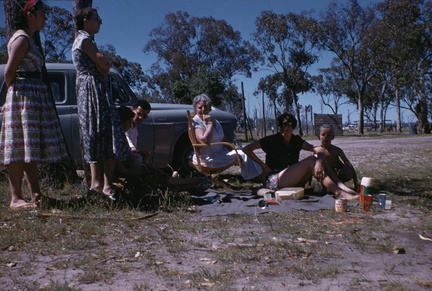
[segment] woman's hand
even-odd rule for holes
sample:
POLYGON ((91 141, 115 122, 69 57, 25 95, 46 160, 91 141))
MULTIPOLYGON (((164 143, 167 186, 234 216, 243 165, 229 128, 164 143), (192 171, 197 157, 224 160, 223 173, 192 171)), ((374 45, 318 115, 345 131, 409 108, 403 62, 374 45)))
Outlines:
POLYGON ((82 51, 92 59, 95 63, 95 65, 97 69, 101 74, 103 77, 107 78, 109 70, 110 70, 110 65, 107 58, 99 52, 95 44, 95 43, 88 39, 85 39, 82 44, 82 51))
POLYGON ((211 137, 213 129, 213 120, 211 116, 206 114, 205 113, 202 117, 202 119, 205 123, 206 124, 206 128, 205 130, 198 128, 195 129, 196 138, 202 143, 205 144, 209 144, 211 140, 211 137))
POLYGON ((321 159, 317 159, 314 168, 314 177, 320 182, 322 182, 325 176, 325 173, 323 161, 321 159))
POLYGON ((203 115, 203 120, 206 124, 210 124, 214 122, 213 121, 211 115, 203 115))

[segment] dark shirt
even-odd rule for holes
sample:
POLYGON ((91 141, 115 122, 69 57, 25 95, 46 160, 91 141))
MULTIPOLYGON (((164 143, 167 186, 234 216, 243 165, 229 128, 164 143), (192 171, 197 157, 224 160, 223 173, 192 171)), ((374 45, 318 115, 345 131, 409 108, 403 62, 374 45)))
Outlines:
POLYGON ((279 172, 289 166, 294 164, 298 162, 299 158, 300 152, 302 148, 304 141, 299 135, 292 135, 288 146, 285 142, 283 137, 280 132, 273 135, 265 137, 260 140, 261 148, 266 154, 266 164, 275 172, 279 172))

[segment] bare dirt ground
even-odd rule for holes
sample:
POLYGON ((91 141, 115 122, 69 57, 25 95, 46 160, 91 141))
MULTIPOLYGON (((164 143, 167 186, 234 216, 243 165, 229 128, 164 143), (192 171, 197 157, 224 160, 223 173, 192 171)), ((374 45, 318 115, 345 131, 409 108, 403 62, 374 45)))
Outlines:
POLYGON ((7 212, 0 224, 2 236, 0 244, 0 290, 432 290, 432 193, 430 187, 432 154, 432 136, 408 136, 403 137, 351 137, 337 138, 334 143, 343 148, 359 173, 359 177, 368 176, 377 179, 377 190, 387 193, 393 204, 390 210, 378 211, 375 205, 371 212, 365 213, 360 206, 351 207, 349 212, 337 214, 334 210, 314 211, 296 211, 285 213, 268 213, 260 215, 236 215, 204 217, 193 207, 187 212, 161 213, 148 218, 136 211, 108 211, 95 213, 83 211, 78 214, 65 213, 60 210, 47 210, 51 216, 43 216, 39 213, 10 211, 4 206, 0 211, 7 212))

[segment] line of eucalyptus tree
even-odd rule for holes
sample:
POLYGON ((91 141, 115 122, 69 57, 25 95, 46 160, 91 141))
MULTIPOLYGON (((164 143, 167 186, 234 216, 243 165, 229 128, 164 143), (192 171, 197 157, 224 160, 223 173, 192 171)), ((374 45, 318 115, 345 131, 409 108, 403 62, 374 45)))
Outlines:
POLYGON ((256 62, 261 58, 256 48, 247 41, 243 41, 239 32, 234 30, 225 20, 217 20, 211 17, 190 17, 187 12, 177 11, 179 12, 166 14, 163 24, 151 30, 150 39, 143 49, 143 53, 155 53, 159 60, 151 66, 148 87, 170 101, 191 104, 193 96, 199 93, 208 93, 215 106, 219 106, 235 113, 240 117, 241 99, 233 79, 235 75, 240 74, 250 77, 252 72, 256 70, 256 62))
MULTIPOLYGON (((317 24, 304 14, 296 14, 292 13, 282 14, 277 14, 271 11, 263 11, 257 18, 255 23, 256 29, 253 36, 261 51, 266 60, 266 64, 270 69, 273 78, 266 78, 264 82, 272 81, 275 86, 277 80, 283 87, 277 98, 279 102, 284 103, 286 112, 295 112, 299 123, 299 134, 302 135, 302 130, 300 114, 301 106, 299 103, 299 94, 310 91, 312 87, 311 77, 307 70, 318 60, 315 48, 316 46, 315 39, 311 33, 311 27, 317 24)), ((262 85, 260 90, 264 89, 262 85)))
POLYGON ((81 9, 88 7, 92 7, 93 0, 74 0, 72 1, 72 5, 74 16, 78 10, 81 9))
MULTIPOLYGON (((47 12, 47 19, 44 30, 40 34, 41 42, 45 55, 46 62, 50 63, 55 62, 71 62, 70 57, 70 52, 74 38, 74 23, 72 14, 68 10, 54 6, 49 6, 47 12)), ((137 92, 145 92, 144 84, 146 81, 141 65, 137 63, 131 62, 117 54, 116 49, 111 45, 108 44, 99 48, 109 59, 112 67, 118 70, 127 83, 137 92)), ((7 63, 7 42, 8 38, 6 34, 6 28, 0 28, 0 63, 7 63)), ((92 0, 73 0, 72 5, 73 11, 86 7, 92 7, 92 0)), ((5 0, 4 5, 8 5, 16 0, 5 0)))
POLYGON ((346 98, 346 96, 353 96, 352 91, 351 94, 349 88, 350 84, 346 74, 346 70, 344 70, 338 65, 336 61, 332 61, 329 68, 325 68, 319 69, 320 73, 319 75, 313 77, 314 88, 315 92, 319 94, 323 105, 327 106, 332 110, 333 114, 339 114, 339 110, 342 105, 350 103, 349 99, 346 98))
POLYGON ((257 87, 257 91, 254 92, 254 95, 257 95, 259 90, 260 91, 268 97, 271 106, 270 106, 273 110, 273 117, 275 121, 282 110, 280 109, 279 102, 280 97, 278 93, 279 88, 281 84, 280 78, 276 75, 268 75, 267 77, 261 78, 257 87))
MULTIPOLYGON (((405 74, 406 78, 405 94, 403 95, 402 100, 408 109, 414 113, 418 120, 418 127, 421 132, 430 134, 431 130, 428 118, 431 114, 429 107, 432 107, 430 94, 432 93, 432 25, 432 4, 430 1, 416 0, 409 1, 405 0, 399 0, 400 4, 398 8, 403 11, 410 7, 413 11, 413 23, 409 26, 412 27, 407 36, 408 40, 406 41, 410 46, 407 47, 410 57, 407 62, 405 74)), ((391 11, 390 14, 395 13, 391 11)))
POLYGON ((384 110, 390 100, 395 107, 397 119, 397 131, 401 132, 401 114, 402 102, 407 106, 403 107, 410 110, 418 117, 420 130, 428 132, 427 111, 427 96, 430 92, 430 77, 432 61, 432 45, 429 20, 431 16, 429 10, 429 16, 423 0, 394 0, 392 1, 384 1, 376 5, 376 10, 378 14, 378 20, 372 28, 370 34, 370 47, 377 53, 376 70, 374 84, 380 85, 380 92, 379 96, 381 109, 381 123, 385 118, 384 110))
POLYGON ((395 106, 396 114, 396 125, 398 133, 402 130, 401 117, 401 108, 409 109, 417 116, 420 129, 424 132, 430 132, 428 120, 428 106, 430 106, 430 98, 432 58, 432 25, 431 2, 420 0, 388 0, 380 2, 370 7, 362 7, 357 0, 350 0, 348 4, 344 5, 331 4, 327 10, 320 15, 317 33, 320 39, 320 48, 331 52, 335 55, 331 68, 320 70, 327 77, 316 84, 317 90, 326 93, 332 92, 336 96, 340 96, 341 92, 353 103, 357 105, 359 120, 358 133, 364 134, 364 117, 368 118, 373 124, 377 124, 379 109, 380 131, 384 130, 387 111, 390 105, 395 106), (335 70, 339 70, 348 82, 336 84, 332 87, 327 84, 325 88, 323 82, 332 82, 328 74, 333 74, 335 70), (333 64, 338 63, 336 68, 333 64))
MULTIPOLYGON (((46 62, 68 62, 67 55, 71 48, 74 37, 74 30, 73 17, 71 13, 65 9, 54 6, 50 6, 47 11, 47 19, 44 30, 40 32, 41 44, 45 54, 46 62)), ((7 42, 13 31, 10 30, 10 16, 5 13, 5 28, 0 28, 0 63, 7 63, 7 42)), ((17 0, 4 0, 4 8, 5 12, 8 5, 16 5, 17 0)))
POLYGON ((71 13, 65 9, 53 6, 47 10, 47 19, 44 30, 41 33, 42 43, 47 62, 57 62, 61 63, 68 62, 68 58, 67 54, 70 52, 74 38, 74 28, 73 17, 71 13))
POLYGON ((350 81, 349 92, 345 93, 354 93, 354 95, 345 94, 350 97, 355 99, 351 101, 356 101, 359 115, 358 131, 359 135, 364 133, 364 102, 367 95, 369 83, 374 74, 372 67, 375 61, 375 55, 369 51, 364 49, 366 44, 365 42, 370 27, 375 19, 374 11, 369 7, 364 8, 360 6, 357 0, 350 0, 348 4, 344 5, 339 5, 333 2, 326 11, 319 18, 316 32, 319 38, 320 48, 334 54, 339 63, 341 69, 346 71, 346 75, 350 81))

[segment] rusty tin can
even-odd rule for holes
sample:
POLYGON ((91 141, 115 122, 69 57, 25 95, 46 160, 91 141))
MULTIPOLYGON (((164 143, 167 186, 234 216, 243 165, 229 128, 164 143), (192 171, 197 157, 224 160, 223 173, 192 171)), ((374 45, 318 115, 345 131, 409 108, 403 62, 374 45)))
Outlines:
POLYGON ((347 199, 343 198, 339 198, 335 200, 335 208, 336 212, 347 212, 347 199))
POLYGON ((373 195, 369 194, 365 195, 364 194, 364 198, 363 211, 368 212, 371 210, 372 202, 373 195))

